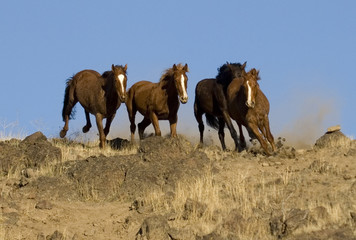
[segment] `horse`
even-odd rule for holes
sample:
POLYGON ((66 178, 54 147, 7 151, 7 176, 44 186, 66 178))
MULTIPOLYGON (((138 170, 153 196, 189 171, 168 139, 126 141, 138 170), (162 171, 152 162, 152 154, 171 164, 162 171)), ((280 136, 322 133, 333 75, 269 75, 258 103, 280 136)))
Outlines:
POLYGON ((227 150, 224 139, 224 128, 226 124, 235 143, 235 150, 241 151, 242 149, 240 146, 235 128, 234 128, 228 112, 228 107, 226 99, 226 92, 229 85, 233 79, 240 77, 245 73, 246 61, 244 64, 236 63, 228 63, 227 63, 218 68, 218 73, 215 79, 214 78, 204 79, 197 83, 195 90, 194 115, 198 123, 198 127, 200 132, 200 144, 203 144, 204 123, 202 117, 205 113, 207 124, 211 127, 217 130, 222 147, 223 150, 227 150))
POLYGON ((82 129, 83 133, 88 132, 92 125, 91 125, 89 113, 95 115, 97 127, 99 132, 100 148, 105 148, 106 136, 108 135, 111 123, 115 116, 117 110, 120 106, 122 102, 125 102, 126 96, 127 74, 127 64, 124 66, 112 64, 111 71, 106 71, 101 75, 97 72, 93 70, 84 70, 77 73, 72 78, 68 79, 66 84, 63 108, 62 113, 63 121, 66 123, 60 133, 61 138, 65 137, 68 130, 68 120, 74 116, 73 108, 78 101, 85 110, 86 124, 82 129), (102 122, 103 118, 106 118, 106 124, 104 130, 102 122))
POLYGON ((235 78, 227 88, 227 98, 229 114, 231 118, 235 120, 239 128, 240 136, 240 141, 243 148, 245 148, 246 144, 242 130, 242 125, 245 126, 249 133, 250 137, 257 138, 261 145, 267 155, 272 155, 267 145, 266 138, 271 145, 273 151, 277 150, 276 149, 273 136, 270 130, 268 114, 270 107, 268 99, 261 90, 257 81, 260 79, 259 72, 254 68, 240 78, 235 78))
POLYGON ((186 74, 188 71, 188 65, 174 64, 173 66, 165 71, 161 77, 158 83, 154 83, 147 81, 140 81, 134 84, 128 91, 128 97, 126 103, 126 105, 130 122, 131 142, 134 142, 134 136, 136 128, 135 121, 136 112, 138 111, 145 117, 138 125, 139 139, 143 139, 144 135, 144 131, 147 126, 152 123, 155 131, 155 136, 161 136, 161 132, 158 120, 168 120, 170 124, 171 137, 177 137, 176 128, 178 118, 177 113, 179 108, 180 102, 183 104, 187 103, 188 99, 187 90, 187 83, 188 79, 186 74))

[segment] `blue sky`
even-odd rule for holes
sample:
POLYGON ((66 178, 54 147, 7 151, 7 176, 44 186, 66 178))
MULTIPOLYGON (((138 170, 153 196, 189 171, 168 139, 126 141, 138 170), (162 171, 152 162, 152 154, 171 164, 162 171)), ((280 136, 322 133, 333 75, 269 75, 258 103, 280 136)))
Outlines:
MULTIPOLYGON (((0 132, 6 124, 16 123, 16 127, 27 134, 40 130, 50 137, 57 137, 63 125, 61 114, 66 79, 82 69, 93 69, 100 72, 110 69, 111 64, 128 64, 128 87, 143 79, 157 82, 163 71, 176 63, 188 63, 190 70, 188 77, 188 103, 180 107, 179 114, 178 131, 198 136, 198 128, 193 115, 194 89, 197 82, 204 78, 216 76, 218 67, 227 62, 247 62, 247 69, 254 68, 260 69, 261 80, 259 84, 271 103, 270 119, 272 131, 276 137, 283 134, 302 135, 310 140, 322 134, 329 125, 341 124, 342 130, 347 136, 356 136, 356 86, 355 81, 356 47, 356 1, 350 1, 159 1, 19 1, 2 1, 0 5, 0 66, 1 72, 0 103, 0 132)), ((122 104, 113 123, 111 137, 129 137, 129 127, 126 107, 122 104)), ((78 103, 76 119, 70 122, 68 135, 80 131, 85 122, 82 108, 78 103)), ((161 122, 162 128, 168 130, 168 123, 161 122)), ((90 132, 95 135, 97 130, 95 125, 90 132)))

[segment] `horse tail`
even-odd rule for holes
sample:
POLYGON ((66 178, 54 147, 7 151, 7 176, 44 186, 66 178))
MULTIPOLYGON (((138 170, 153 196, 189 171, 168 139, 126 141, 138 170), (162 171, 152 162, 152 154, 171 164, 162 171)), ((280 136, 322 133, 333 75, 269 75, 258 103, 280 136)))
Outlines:
POLYGON ((71 79, 68 79, 66 84, 65 93, 63 104, 62 115, 63 121, 65 121, 65 116, 68 115, 71 120, 74 116, 76 111, 72 111, 74 104, 73 106, 74 98, 74 89, 75 87, 73 83, 73 78, 69 78, 71 79))
POLYGON ((210 114, 206 113, 205 112, 206 119, 208 126, 212 127, 213 128, 216 130, 220 129, 219 128, 219 123, 217 117, 216 117, 210 114))

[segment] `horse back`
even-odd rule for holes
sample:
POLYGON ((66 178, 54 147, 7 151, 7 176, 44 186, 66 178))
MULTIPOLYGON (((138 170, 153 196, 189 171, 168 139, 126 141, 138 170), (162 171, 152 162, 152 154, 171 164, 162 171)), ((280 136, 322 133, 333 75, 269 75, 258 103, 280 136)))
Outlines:
POLYGON ((101 74, 93 70, 83 70, 74 75, 72 79, 72 86, 74 90, 74 94, 76 98, 85 109, 93 114, 97 112, 106 113, 106 106, 105 92, 103 88, 105 83, 103 79, 101 78, 101 74))
POLYGON ((269 114, 270 106, 269 102, 267 98, 260 88, 259 87, 257 92, 256 99, 256 103, 255 110, 257 114, 269 114))
POLYGON ((213 77, 208 79, 204 79, 199 82, 198 83, 195 90, 195 105, 197 108, 197 110, 202 112, 216 116, 221 116, 223 111, 227 110, 226 98, 223 89, 223 87, 220 83, 219 85, 213 77))
POLYGON ((126 103, 131 109, 134 105, 136 107, 135 108, 141 112, 141 114, 145 115, 144 113, 146 112, 148 107, 150 96, 156 84, 149 81, 140 81, 131 86, 127 93, 128 95, 128 99, 126 103))

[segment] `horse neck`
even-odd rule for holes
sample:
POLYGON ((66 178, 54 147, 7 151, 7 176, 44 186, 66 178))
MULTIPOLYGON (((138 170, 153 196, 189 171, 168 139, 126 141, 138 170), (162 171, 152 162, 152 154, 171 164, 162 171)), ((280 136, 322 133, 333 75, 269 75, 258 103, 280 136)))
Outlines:
POLYGON ((170 76, 159 82, 159 86, 163 91, 167 92, 168 95, 178 95, 178 92, 174 83, 173 76, 170 76))
POLYGON ((107 76, 102 78, 103 80, 103 87, 106 93, 107 98, 111 98, 118 97, 118 95, 116 91, 115 81, 112 73, 107 76))

